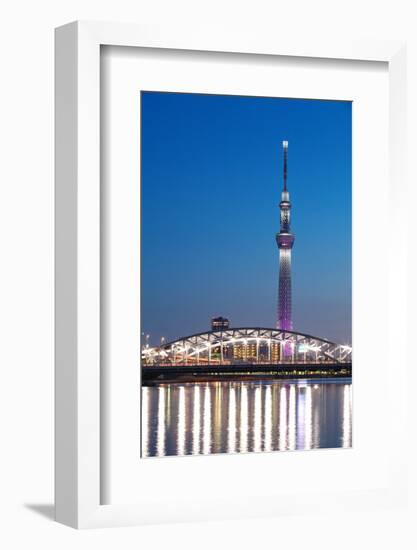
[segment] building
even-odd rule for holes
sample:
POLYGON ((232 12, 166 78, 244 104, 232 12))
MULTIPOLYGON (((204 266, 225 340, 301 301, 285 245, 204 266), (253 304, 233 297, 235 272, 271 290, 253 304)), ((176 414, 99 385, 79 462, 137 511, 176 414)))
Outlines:
POLYGON ((214 331, 223 331, 228 329, 229 327, 229 319, 219 316, 220 317, 216 317, 212 318, 211 323, 211 330, 214 331))
POLYGON ((276 235, 276 240, 279 251, 279 276, 278 291, 277 328, 283 330, 293 330, 292 316, 291 261, 292 248, 296 237, 291 233, 290 222, 291 203, 287 186, 287 167, 288 141, 283 141, 284 164, 283 183, 283 189, 281 193, 281 202, 279 203, 280 211, 280 231, 276 235))

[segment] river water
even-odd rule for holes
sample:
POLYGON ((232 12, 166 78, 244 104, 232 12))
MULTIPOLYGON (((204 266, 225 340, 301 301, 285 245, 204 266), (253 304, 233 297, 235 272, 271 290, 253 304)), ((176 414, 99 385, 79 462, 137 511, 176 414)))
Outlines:
POLYGON ((142 388, 142 434, 141 448, 143 457, 178 455, 298 450, 325 448, 352 447, 352 392, 350 379, 336 380, 292 380, 185 383, 170 383, 142 388))

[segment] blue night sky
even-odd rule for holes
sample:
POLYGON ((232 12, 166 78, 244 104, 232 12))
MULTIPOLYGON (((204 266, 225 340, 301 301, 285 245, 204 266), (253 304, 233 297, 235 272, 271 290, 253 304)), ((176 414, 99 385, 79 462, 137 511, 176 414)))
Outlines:
POLYGON ((278 251, 274 236, 279 229, 279 207, 283 165, 282 140, 288 140, 288 185, 292 206, 292 232, 296 235, 292 256, 293 312, 294 330, 344 343, 351 343, 351 102, 147 92, 142 92, 142 301, 141 305, 142 331, 151 335, 150 343, 157 343, 162 335, 170 340, 209 329, 211 316, 228 316, 233 327, 244 326, 276 327, 278 271, 278 251))

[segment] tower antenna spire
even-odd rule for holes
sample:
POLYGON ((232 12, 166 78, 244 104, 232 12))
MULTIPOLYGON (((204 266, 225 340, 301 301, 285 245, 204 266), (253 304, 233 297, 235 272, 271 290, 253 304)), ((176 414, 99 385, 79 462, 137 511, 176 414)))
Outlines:
POLYGON ((288 141, 284 140, 282 143, 284 152, 284 191, 287 191, 287 165, 288 145, 288 141))

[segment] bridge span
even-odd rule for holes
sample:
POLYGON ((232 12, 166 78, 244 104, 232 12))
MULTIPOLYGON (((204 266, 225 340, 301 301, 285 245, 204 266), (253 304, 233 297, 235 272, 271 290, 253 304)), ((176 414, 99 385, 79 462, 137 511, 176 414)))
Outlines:
POLYGON ((277 365, 284 364, 311 365, 326 365, 351 364, 352 346, 334 343, 322 338, 293 331, 269 328, 251 327, 243 327, 224 330, 204 332, 185 337, 154 347, 146 345, 141 350, 142 367, 161 366, 180 367, 205 365, 223 367, 241 365, 277 365))

